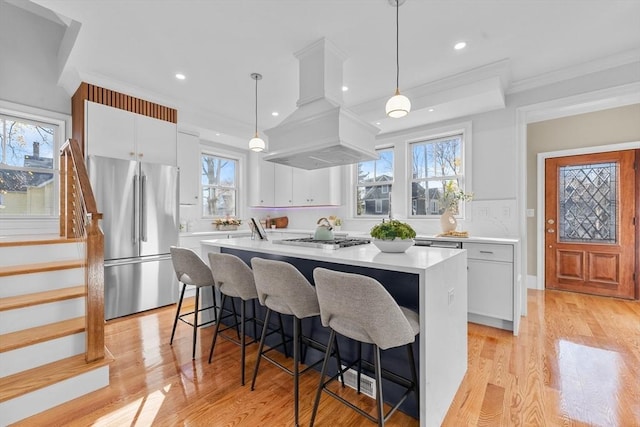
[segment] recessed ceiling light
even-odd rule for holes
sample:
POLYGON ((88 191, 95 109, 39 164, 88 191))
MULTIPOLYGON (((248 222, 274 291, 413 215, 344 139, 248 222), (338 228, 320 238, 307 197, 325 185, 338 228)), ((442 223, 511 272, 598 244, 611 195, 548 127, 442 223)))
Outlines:
POLYGON ((216 136, 220 136, 222 134, 218 133, 215 133, 216 136))
POLYGON ((460 50, 465 48, 466 46, 466 42, 462 41, 459 42, 457 42, 454 46, 455 51, 456 50, 460 50))
POLYGON ((180 73, 176 73, 175 76, 176 79, 181 80, 185 80, 186 78, 186 76, 184 74, 180 73))
POLYGON ((272 112, 271 115, 275 117, 279 116, 279 113, 276 111, 272 112))
POLYGON ((341 88, 343 92, 345 92, 349 90, 350 89, 346 86, 342 86, 342 88, 341 88))
POLYGON ((376 125, 381 125, 381 122, 375 122, 376 125))
POLYGON ((434 108, 430 108, 429 107, 428 112, 433 112, 434 110, 434 108))

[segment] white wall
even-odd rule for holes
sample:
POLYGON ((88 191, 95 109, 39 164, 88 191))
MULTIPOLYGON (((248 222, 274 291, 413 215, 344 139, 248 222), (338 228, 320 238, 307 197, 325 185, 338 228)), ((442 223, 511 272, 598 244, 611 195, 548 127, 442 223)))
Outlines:
POLYGON ((63 88, 58 86, 58 56, 60 45, 64 35, 65 27, 43 18, 0 0, 0 56, 1 60, 0 73, 0 98, 6 101, 66 114, 71 114, 71 105, 70 98, 63 88))

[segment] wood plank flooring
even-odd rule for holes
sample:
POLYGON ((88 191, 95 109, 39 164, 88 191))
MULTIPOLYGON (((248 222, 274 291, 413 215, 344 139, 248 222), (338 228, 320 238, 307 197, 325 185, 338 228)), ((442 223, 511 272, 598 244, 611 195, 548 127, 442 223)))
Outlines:
MULTIPOLYGON (((469 369, 443 424, 449 426, 640 426, 640 302, 555 291, 530 291, 528 295, 528 317, 523 318, 519 337, 513 337, 509 332, 469 323, 469 369)), ((267 363, 262 363, 256 391, 239 385, 239 347, 219 339, 213 364, 206 363, 213 328, 201 330, 196 361, 191 361, 191 328, 180 323, 173 347, 168 345, 175 308, 170 307, 107 323, 106 344, 116 359, 111 368, 111 386, 23 421, 20 425, 109 426, 292 426, 292 380, 288 375, 267 363)), ((372 424, 327 396, 323 396, 316 426, 367 426, 372 424)), ((301 425, 308 425, 318 374, 314 372, 301 377, 301 425)), ((401 413, 395 413, 387 426, 417 426, 419 422, 401 413)), ((247 369, 250 376, 257 349, 255 345, 248 348, 247 369)))

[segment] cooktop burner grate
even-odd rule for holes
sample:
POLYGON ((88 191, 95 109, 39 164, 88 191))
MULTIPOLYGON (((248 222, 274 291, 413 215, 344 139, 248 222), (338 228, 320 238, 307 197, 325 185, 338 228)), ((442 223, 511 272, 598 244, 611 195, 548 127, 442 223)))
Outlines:
POLYGON ((365 238, 338 238, 330 240, 317 240, 310 237, 308 238, 294 238, 290 239, 274 240, 272 243, 279 244, 310 247, 321 248, 336 249, 360 245, 367 244, 372 240, 365 238))

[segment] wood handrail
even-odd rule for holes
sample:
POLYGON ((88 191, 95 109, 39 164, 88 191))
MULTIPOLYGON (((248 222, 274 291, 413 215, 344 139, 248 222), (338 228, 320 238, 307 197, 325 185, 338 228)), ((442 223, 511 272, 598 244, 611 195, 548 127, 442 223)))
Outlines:
POLYGON ((92 362, 104 358, 104 235, 99 226, 99 221, 103 215, 97 210, 97 206, 80 146, 77 140, 69 139, 61 146, 60 171, 60 235, 67 238, 80 238, 85 240, 86 254, 85 280, 86 292, 86 338, 85 361, 92 362))

